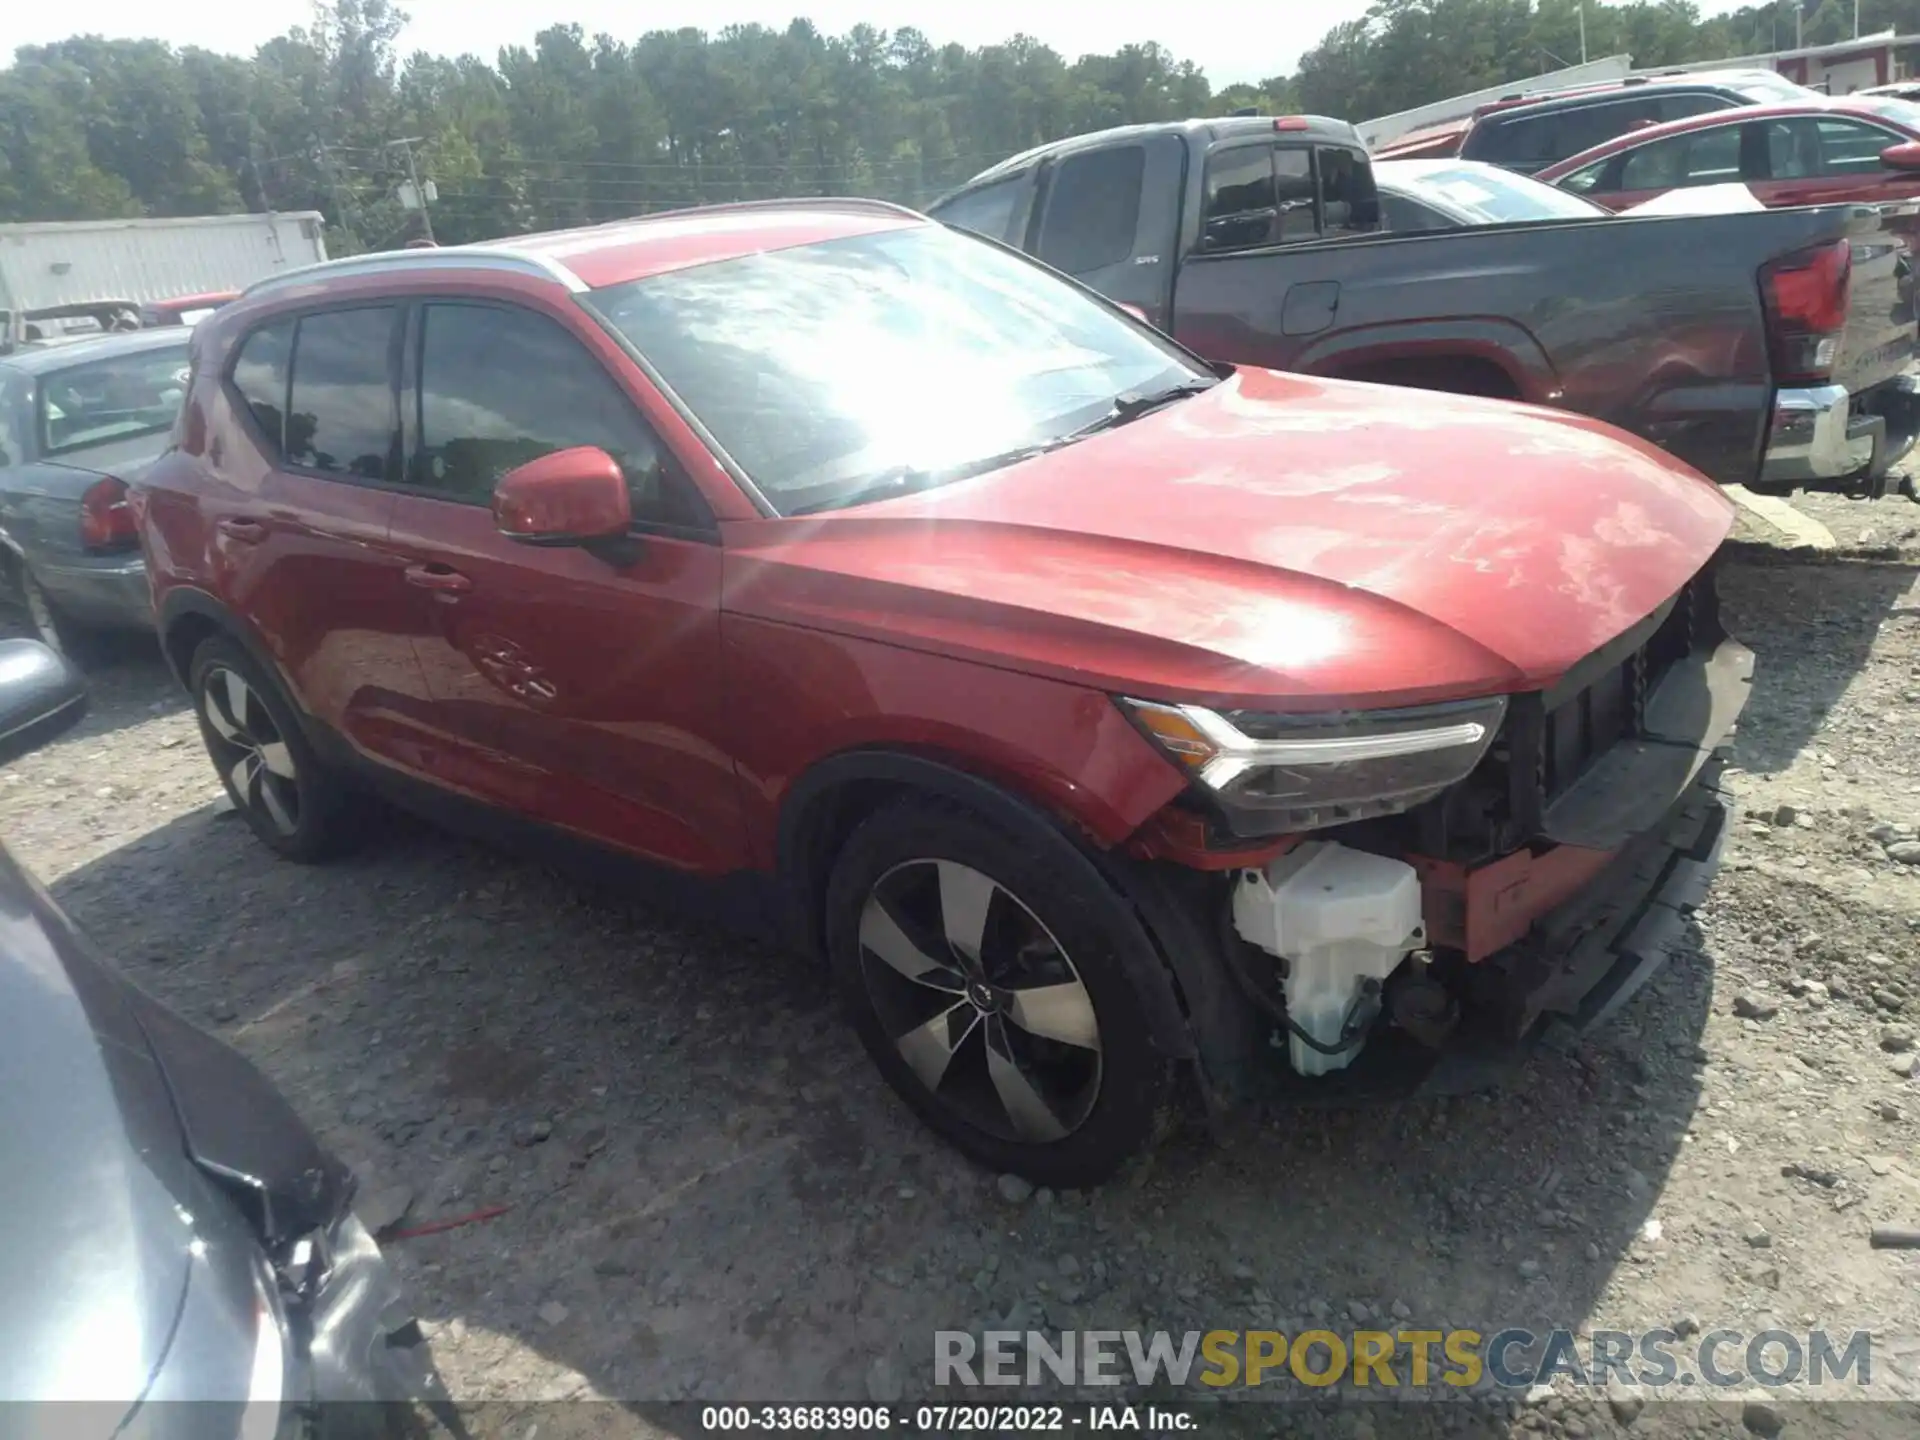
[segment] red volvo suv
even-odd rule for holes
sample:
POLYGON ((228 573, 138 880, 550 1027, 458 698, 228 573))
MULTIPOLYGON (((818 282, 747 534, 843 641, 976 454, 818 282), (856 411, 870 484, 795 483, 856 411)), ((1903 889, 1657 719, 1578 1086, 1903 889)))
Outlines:
POLYGON ((253 831, 283 857, 315 861, 350 844, 370 795, 626 860, 826 958, 880 1070, 923 1118, 982 1161, 1054 1184, 1095 1183, 1147 1140, 1186 1076, 1219 1105, 1272 1089, 1351 1094, 1480 1083, 1546 1033, 1598 1023, 1645 979, 1718 860, 1717 750, 1745 698, 1752 658, 1719 628, 1710 566, 1731 519, 1716 487, 1652 447, 1580 416, 1204 363, 1094 294, 1013 252, 877 202, 815 201, 727 207, 509 242, 340 260, 263 282, 201 323, 176 440, 134 496, 167 655, 195 700, 208 752, 253 831))

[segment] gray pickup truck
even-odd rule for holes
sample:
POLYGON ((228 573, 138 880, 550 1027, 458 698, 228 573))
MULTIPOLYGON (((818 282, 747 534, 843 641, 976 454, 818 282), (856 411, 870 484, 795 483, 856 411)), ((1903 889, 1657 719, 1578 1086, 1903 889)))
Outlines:
POLYGON ((1874 207, 1844 205, 1720 215, 1578 218, 1405 235, 1385 234, 1370 158, 1353 127, 1334 120, 1287 115, 1131 126, 1061 141, 1005 160, 929 208, 934 217, 1026 252, 1152 322, 1210 360, 1535 402, 1592 415, 1650 439, 1717 480, 1762 490, 1831 489, 1868 498, 1913 486, 1892 470, 1920 433, 1920 389, 1905 373, 1916 352, 1916 316, 1909 251, 1874 207))

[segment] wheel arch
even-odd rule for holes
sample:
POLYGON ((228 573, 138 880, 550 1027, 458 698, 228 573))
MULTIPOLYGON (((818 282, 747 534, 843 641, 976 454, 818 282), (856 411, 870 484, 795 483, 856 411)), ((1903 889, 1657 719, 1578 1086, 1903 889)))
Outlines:
POLYGON ((1030 842, 1054 848, 1069 865, 1083 869, 1090 888, 1121 910, 1119 932, 1137 938, 1119 957, 1146 1010, 1156 1046, 1173 1059, 1192 1059, 1196 1052, 1175 965, 1120 878, 1064 822, 1003 787, 946 760, 900 750, 862 749, 840 753, 817 763, 794 783, 780 809, 776 835, 776 864, 783 930, 792 944, 815 958, 825 958, 823 899, 832 863, 846 840, 864 819, 895 800, 918 796, 949 801, 1030 842))
POLYGON ((1560 388, 1553 362, 1532 334, 1515 322, 1497 317, 1470 317, 1366 326, 1339 332, 1312 346, 1291 368, 1334 378, 1401 384, 1415 383, 1399 376, 1421 374, 1443 380, 1448 367, 1458 367, 1470 380, 1492 387, 1466 389, 1428 383, 1421 387, 1540 403, 1550 401, 1560 388))
POLYGON ((170 589, 160 603, 157 622, 162 651, 172 674, 183 689, 190 689, 190 673, 194 654, 205 640, 215 635, 223 635, 241 646, 278 689, 312 742, 314 722, 276 660, 254 630, 217 597, 196 588, 183 586, 170 589))

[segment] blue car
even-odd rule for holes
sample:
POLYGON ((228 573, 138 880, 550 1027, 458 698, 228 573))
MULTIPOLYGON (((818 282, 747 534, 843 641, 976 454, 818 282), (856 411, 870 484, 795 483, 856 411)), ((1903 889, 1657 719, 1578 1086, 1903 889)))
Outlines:
POLYGON ((82 654, 105 631, 151 629, 153 621, 147 581, 126 493, 128 480, 167 447, 187 386, 191 329, 172 328, 107 335, 65 343, 25 346, 0 356, 0 595, 24 613, 41 642, 71 658, 82 654))

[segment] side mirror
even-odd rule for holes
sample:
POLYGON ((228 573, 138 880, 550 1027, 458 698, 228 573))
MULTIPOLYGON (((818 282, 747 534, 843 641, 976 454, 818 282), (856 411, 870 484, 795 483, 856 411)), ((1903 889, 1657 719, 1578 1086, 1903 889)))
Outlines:
POLYGON ((581 546, 625 536, 631 525, 631 502, 625 477, 613 457, 597 447, 581 446, 550 453, 512 469, 497 482, 491 506, 496 526, 507 537, 526 544, 545 546, 581 546))
POLYGON ((10 763, 54 738, 79 721, 87 710, 88 692, 83 678, 63 657, 36 640, 13 638, 0 640, 0 764, 10 763))
POLYGON ((1886 169, 1903 172, 1920 171, 1920 142, 1910 141, 1889 146, 1881 152, 1879 158, 1882 166, 1886 169))

